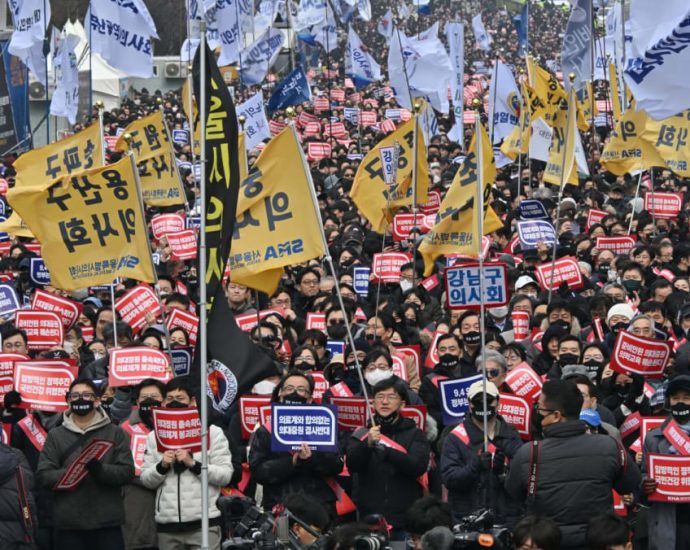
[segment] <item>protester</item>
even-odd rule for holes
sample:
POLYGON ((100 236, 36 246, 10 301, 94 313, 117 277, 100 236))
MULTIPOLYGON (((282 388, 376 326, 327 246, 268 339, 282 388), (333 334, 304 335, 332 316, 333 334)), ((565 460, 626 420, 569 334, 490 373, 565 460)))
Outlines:
POLYGON ((0 503, 0 544, 4 548, 19 548, 23 544, 30 544, 36 541, 36 508, 32 494, 34 480, 32 471, 26 459, 20 451, 11 448, 4 443, 0 441, 0 503))

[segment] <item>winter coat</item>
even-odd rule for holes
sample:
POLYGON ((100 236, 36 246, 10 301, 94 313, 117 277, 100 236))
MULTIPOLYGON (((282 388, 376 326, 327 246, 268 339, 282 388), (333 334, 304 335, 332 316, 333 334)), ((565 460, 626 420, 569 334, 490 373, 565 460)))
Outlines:
MULTIPOLYGON (((607 435, 586 433, 585 424, 577 419, 551 425, 544 429, 545 439, 539 443, 536 491, 532 502, 527 502, 528 511, 551 518, 559 524, 563 536, 561 549, 585 549, 585 535, 588 521, 594 516, 613 511, 612 489, 623 495, 639 489, 641 478, 639 470, 635 463, 629 460, 627 453, 614 439, 607 435)), ((531 443, 522 447, 513 458, 506 482, 506 489, 513 498, 523 502, 527 499, 527 490, 530 473, 530 457, 534 447, 531 443)))
POLYGON ((100 461, 102 468, 100 473, 89 473, 74 491, 54 491, 54 523, 58 529, 87 530, 118 526, 124 522, 124 511, 121 487, 131 481, 134 476, 134 467, 128 434, 112 423, 107 415, 98 408, 93 423, 84 430, 77 426, 73 419, 73 413, 67 411, 63 415, 63 423, 49 432, 44 448, 39 460, 37 472, 37 482, 45 488, 50 489, 61 479, 67 468, 91 440, 102 439, 114 442, 114 447, 110 449, 100 461))
POLYGON ((418 478, 427 472, 430 458, 430 445, 422 431, 418 429, 412 419, 400 417, 393 425, 381 425, 381 434, 392 440, 408 452, 403 452, 384 445, 369 446, 367 440, 368 428, 361 428, 355 431, 348 441, 346 460, 349 473, 357 475, 354 484, 354 499, 357 504, 360 517, 372 514, 382 514, 388 523, 397 528, 404 528, 406 511, 414 501, 423 495, 423 488, 418 478))
POLYGON ((11 448, 0 442, 0 548, 8 548, 13 544, 25 542, 28 536, 33 539, 35 535, 34 529, 27 533, 22 516, 22 510, 17 482, 17 473, 20 469, 22 474, 26 501, 29 505, 34 525, 36 525, 36 511, 31 491, 33 487, 33 474, 26 459, 20 451, 11 448))
MULTIPOLYGON (((148 434, 146 450, 140 478, 143 485, 150 489, 156 489, 155 510, 155 520, 159 531, 188 531, 201 528, 201 490, 200 467, 178 471, 173 467, 166 471, 160 465, 162 454, 158 451, 154 431, 148 434)), ((221 488, 229 483, 232 476, 232 459, 228 442, 223 432, 218 426, 209 425, 210 442, 208 456, 208 500, 207 504, 212 525, 219 525, 220 511, 216 505, 221 488)), ((200 463, 201 459, 201 452, 193 453, 193 458, 200 463)))

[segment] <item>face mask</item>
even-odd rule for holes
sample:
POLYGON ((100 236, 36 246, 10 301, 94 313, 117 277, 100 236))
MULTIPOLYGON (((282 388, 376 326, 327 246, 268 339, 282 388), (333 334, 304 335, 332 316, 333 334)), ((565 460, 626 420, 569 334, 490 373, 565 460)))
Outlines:
POLYGON ((597 373, 598 371, 604 363, 600 361, 594 360, 589 360, 585 362, 584 361, 584 365, 587 369, 588 373, 597 373))
POLYGON ((671 413, 674 419, 680 424, 686 424, 690 419, 690 405, 683 403, 678 403, 670 407, 671 413))
POLYGON ((626 329, 628 325, 628 323, 624 322, 620 322, 611 326, 611 328, 612 332, 617 333, 621 331, 626 329))
POLYGON ((570 329, 570 323, 560 319, 559 319, 552 323, 551 322, 551 326, 557 326, 562 328, 567 331, 571 330, 570 329))
POLYGON ((623 280, 622 283, 623 287, 629 292, 638 291, 641 287, 642 282, 638 280, 623 280))
POLYGON ((287 395, 283 396, 282 403, 290 405, 301 405, 306 404, 307 398, 301 395, 296 392, 294 392, 287 395))
POLYGON ((334 324, 327 326, 327 333, 330 339, 337 340, 344 340, 346 336, 347 332, 346 328, 344 324, 334 324))
POLYGON ((376 369, 371 372, 367 372, 364 374, 365 378, 369 384, 373 387, 379 382, 387 379, 394 375, 391 369, 376 369))
POLYGON ((93 353, 94 361, 99 360, 105 357, 105 354, 99 352, 95 352, 93 353))
POLYGON ((598 268, 599 272, 603 275, 607 275, 609 271, 610 267, 610 264, 606 262, 599 264, 598 268))
POLYGON ((465 344, 470 345, 475 345, 479 344, 481 340, 481 336, 480 332, 476 331, 471 331, 463 334, 462 335, 463 340, 465 344))
POLYGON ((491 308, 488 310, 490 315, 495 319, 504 319, 508 314, 508 309, 507 305, 502 307, 491 308))
POLYGON ((75 350, 74 345, 72 342, 67 342, 66 340, 63 345, 64 350, 69 354, 73 354, 75 350))
POLYGON ((538 403, 534 403, 531 419, 531 430, 533 439, 541 439, 543 435, 543 417, 538 411, 538 403))
POLYGON ((444 368, 451 369, 455 368, 459 363, 459 359, 458 356, 450 354, 444 354, 439 357, 439 365, 443 366, 444 368))
POLYGON ((400 287, 403 293, 413 288, 413 284, 411 281, 407 280, 401 280, 400 283, 400 287))
POLYGON ((152 412, 152 407, 161 407, 161 402, 155 399, 148 398, 139 403, 139 416, 142 422, 149 427, 152 427, 153 423, 152 412))
POLYGON ((393 424, 397 421, 399 417, 399 413, 397 411, 385 417, 378 414, 378 413, 374 414, 374 418, 377 425, 384 426, 389 426, 393 424))
POLYGON ((495 417, 497 413, 497 407, 487 404, 487 408, 485 412, 483 405, 483 398, 472 401, 471 415, 477 420, 482 422, 485 417, 489 420, 495 417))
POLYGON ((184 403, 177 401, 172 401, 166 405, 166 408, 176 409, 187 408, 191 406, 184 403))
POLYGON ((80 398, 80 399, 71 402, 70 406, 73 413, 79 416, 85 416, 92 412, 94 408, 94 402, 80 398))
POLYGON ((376 344, 380 344, 381 343, 381 339, 380 337, 375 335, 376 334, 367 334, 366 333, 365 338, 368 342, 376 344))
POLYGON ((253 390, 253 394, 264 395, 270 395, 277 384, 273 382, 267 380, 263 380, 254 385, 253 390))
POLYGON ((559 354, 559 362, 562 366, 569 365, 578 364, 579 356, 574 354, 568 353, 563 354, 559 354))
POLYGON ((110 411, 113 401, 114 403, 114 398, 109 398, 105 399, 101 399, 100 403, 102 408, 106 414, 110 415, 110 411))

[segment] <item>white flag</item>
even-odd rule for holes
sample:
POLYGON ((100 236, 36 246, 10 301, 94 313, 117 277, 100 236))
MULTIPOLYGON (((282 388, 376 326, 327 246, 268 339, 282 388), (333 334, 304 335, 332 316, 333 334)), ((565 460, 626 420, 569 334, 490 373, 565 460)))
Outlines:
POLYGON ((493 69, 489 92, 489 126, 493 144, 501 143, 512 131, 518 124, 521 95, 515 81, 512 71, 503 62, 497 61, 493 69))
POLYGON ((238 0, 224 0, 216 3, 215 15, 215 19, 219 35, 221 52, 218 61, 218 66, 230 65, 238 62, 240 58, 240 50, 242 49, 240 27, 238 19, 239 9, 238 0))
POLYGON ((272 26, 277 14, 279 6, 278 0, 262 0, 260 4, 257 12, 254 18, 254 31, 257 35, 263 33, 268 27, 272 26))
POLYGON ((237 113, 238 117, 242 115, 246 118, 244 127, 245 137, 245 146, 247 151, 251 150, 266 139, 271 139, 271 133, 264 109, 263 96, 260 91, 243 103, 237 106, 237 113))
POLYGON ((14 28, 8 48, 9 53, 19 58, 29 69, 34 75, 38 81, 45 83, 47 78, 46 71, 46 60, 43 54, 43 43, 51 16, 50 3, 44 0, 9 0, 9 5, 13 18, 14 28))
POLYGON ((294 24, 296 31, 300 31, 313 26, 319 26, 325 24, 326 20, 326 12, 330 10, 330 6, 327 5, 327 0, 301 0, 298 9, 294 24))
MULTIPOLYGON (((445 25, 445 32, 449 47, 449 56, 453 70, 453 74, 450 83, 453 107, 457 129, 454 134, 457 138, 461 138, 464 132, 463 126, 464 88, 464 27, 462 23, 452 22, 445 25)), ((463 142, 459 139, 456 139, 456 141, 463 142)))
POLYGON ((493 41, 491 37, 487 32, 482 21, 480 13, 472 18, 472 25, 475 36, 476 42, 480 49, 488 52, 493 41))
POLYGON ((143 0, 130 0, 126 2, 115 3, 110 0, 91 0, 90 8, 87 17, 89 28, 87 34, 90 38, 92 51, 101 55, 108 64, 130 76, 149 78, 153 76, 153 55, 152 38, 158 38, 154 22, 143 0))
POLYGON ((657 2, 632 2, 631 7, 630 20, 632 40, 632 56, 627 59, 627 65, 624 73, 625 79, 636 101, 638 109, 644 109, 653 118, 659 120, 670 117, 690 108, 690 80, 687 75, 690 64, 690 10, 687 0, 666 0, 661 7, 657 2))
POLYGON ((284 41, 284 35, 277 29, 271 27, 264 32, 261 36, 246 49, 242 51, 241 55, 242 65, 241 76, 244 83, 252 85, 259 84, 264 80, 269 69, 275 61, 279 53, 284 41))
POLYGON ((345 71, 353 80, 356 87, 359 88, 381 79, 381 70, 379 65, 375 60, 368 52, 364 50, 361 40, 352 27, 350 25, 348 33, 348 38, 347 49, 345 59, 345 71))
POLYGON ((425 30, 420 32, 418 39, 421 40, 434 39, 438 37, 439 27, 439 22, 437 21, 431 26, 425 30))
POLYGON ((380 19, 377 28, 377 32, 386 38, 386 41, 389 41, 393 34, 393 15, 391 9, 389 8, 385 15, 380 19))
POLYGON ((78 111, 79 74, 75 49, 81 39, 75 35, 67 35, 62 38, 55 60, 55 68, 57 72, 57 82, 50 106, 50 115, 66 117, 71 124, 75 124, 78 111))

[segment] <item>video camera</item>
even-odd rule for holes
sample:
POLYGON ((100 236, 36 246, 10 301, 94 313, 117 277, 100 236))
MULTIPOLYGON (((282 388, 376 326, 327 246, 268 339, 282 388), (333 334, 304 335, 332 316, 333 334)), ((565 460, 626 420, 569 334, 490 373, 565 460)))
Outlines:
POLYGON ((454 540, 453 549, 470 549, 491 548, 499 550, 507 550, 512 548, 512 536, 510 532, 507 528, 500 526, 495 526, 493 512, 489 509, 480 509, 475 512, 463 518, 460 523, 454 526, 453 530, 454 540))

